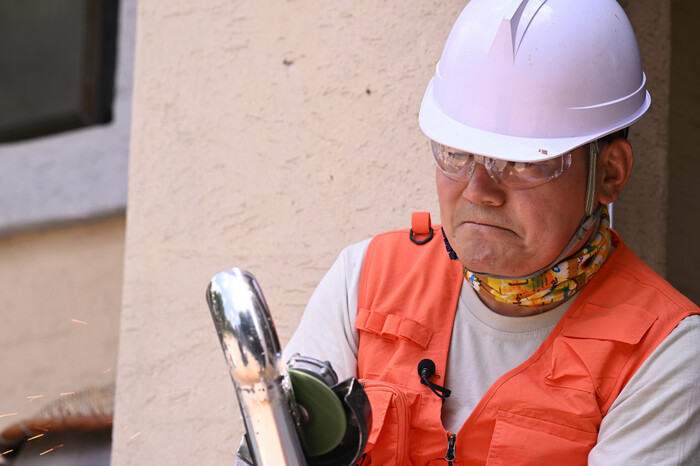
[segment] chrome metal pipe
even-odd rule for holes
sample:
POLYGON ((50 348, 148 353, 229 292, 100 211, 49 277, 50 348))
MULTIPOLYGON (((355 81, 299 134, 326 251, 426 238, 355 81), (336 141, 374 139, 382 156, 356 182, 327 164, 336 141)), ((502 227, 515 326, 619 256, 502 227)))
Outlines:
POLYGON ((281 353, 281 349, 272 318, 261 290, 253 275, 244 270, 234 268, 219 273, 213 277, 207 289, 207 300, 229 369, 248 435, 250 452, 256 464, 261 466, 306 465, 296 428, 298 418, 291 385, 281 353))

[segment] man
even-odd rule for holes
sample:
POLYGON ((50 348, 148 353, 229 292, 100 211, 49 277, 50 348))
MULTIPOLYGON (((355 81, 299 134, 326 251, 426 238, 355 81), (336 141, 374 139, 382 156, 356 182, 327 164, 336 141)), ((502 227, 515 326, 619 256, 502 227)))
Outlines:
POLYGON ((412 229, 384 234, 345 249, 312 296, 297 332, 285 350, 286 356, 298 353, 330 361, 341 379, 354 375, 363 381, 372 405, 373 425, 363 464, 696 464, 700 455, 700 366, 698 354, 700 310, 639 260, 610 228, 606 205, 616 200, 631 172, 634 157, 625 132, 650 106, 636 40, 626 15, 614 0, 472 0, 457 19, 423 100, 419 120, 434 153, 442 229, 432 229, 426 216, 414 215, 412 229))

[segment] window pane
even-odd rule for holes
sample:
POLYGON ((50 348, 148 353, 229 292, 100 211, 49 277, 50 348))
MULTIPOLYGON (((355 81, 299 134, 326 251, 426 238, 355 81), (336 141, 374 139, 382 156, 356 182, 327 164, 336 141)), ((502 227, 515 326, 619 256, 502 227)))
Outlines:
POLYGON ((0 142, 12 141, 110 121, 113 91, 117 4, 116 0, 0 0, 0 142))

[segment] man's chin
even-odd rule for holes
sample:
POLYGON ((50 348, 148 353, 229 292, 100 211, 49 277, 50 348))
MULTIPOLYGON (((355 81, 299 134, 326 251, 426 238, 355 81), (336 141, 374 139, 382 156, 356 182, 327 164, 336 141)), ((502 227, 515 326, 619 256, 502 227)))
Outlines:
POLYGON ((502 275, 503 267, 499 267, 499 261, 492 259, 480 258, 482 259, 476 259, 467 255, 464 259, 458 255, 461 263, 467 270, 472 272, 493 275, 502 275))
POLYGON ((530 267, 526 271, 523 263, 519 264, 512 260, 514 254, 501 251, 494 251, 486 249, 482 247, 464 248, 461 256, 457 250, 458 257, 463 266, 469 271, 476 273, 507 277, 518 277, 528 275, 530 267), (475 250, 479 253, 474 254, 475 250))

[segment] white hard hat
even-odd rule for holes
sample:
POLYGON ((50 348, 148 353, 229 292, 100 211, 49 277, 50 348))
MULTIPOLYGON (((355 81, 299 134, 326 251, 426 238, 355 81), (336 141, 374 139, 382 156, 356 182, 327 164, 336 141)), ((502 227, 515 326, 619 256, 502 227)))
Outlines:
POLYGON ((512 161, 536 161, 552 158, 632 124, 646 112, 651 102, 634 31, 622 8, 613 0, 471 0, 459 16, 448 38, 434 76, 429 84, 420 109, 419 122, 424 134, 438 143, 464 151, 512 161))

